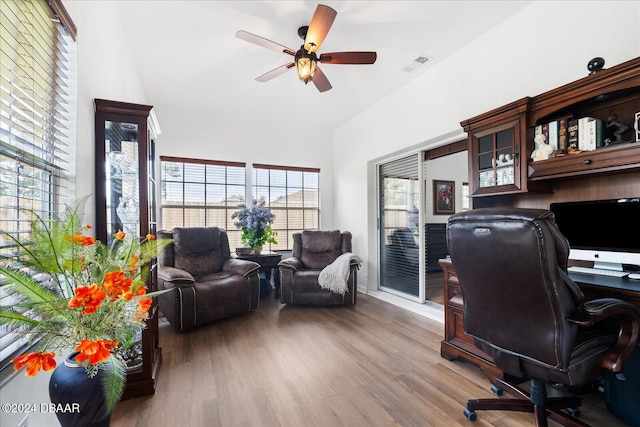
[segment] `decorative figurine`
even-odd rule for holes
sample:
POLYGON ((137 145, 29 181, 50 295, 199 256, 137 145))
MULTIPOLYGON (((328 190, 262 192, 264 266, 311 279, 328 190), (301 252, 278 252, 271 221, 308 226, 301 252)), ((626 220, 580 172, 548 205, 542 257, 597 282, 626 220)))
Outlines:
POLYGON ((534 161, 549 159, 549 158, 554 157, 554 148, 546 143, 546 137, 543 133, 535 136, 534 140, 535 144, 535 148, 531 155, 531 159, 534 161))
POLYGON ((612 114, 607 118, 606 125, 607 129, 612 133, 614 139, 606 138, 604 141, 605 146, 618 143, 627 142, 631 141, 623 141, 622 136, 624 133, 630 129, 630 126, 625 123, 618 120, 618 114, 612 114))

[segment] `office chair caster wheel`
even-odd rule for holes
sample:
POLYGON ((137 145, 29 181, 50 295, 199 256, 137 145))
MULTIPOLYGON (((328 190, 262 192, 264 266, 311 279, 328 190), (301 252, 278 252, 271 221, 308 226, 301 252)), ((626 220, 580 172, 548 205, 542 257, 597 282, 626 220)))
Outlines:
POLYGON ((476 421, 477 419, 477 414, 475 411, 467 409, 465 409, 464 412, 465 417, 470 421, 476 421))
POLYGON ((579 417, 581 414, 580 408, 566 408, 566 412, 573 417, 579 417))
POLYGON ((504 394, 504 390, 498 386, 494 385, 491 386, 491 391, 497 396, 501 396, 504 394))

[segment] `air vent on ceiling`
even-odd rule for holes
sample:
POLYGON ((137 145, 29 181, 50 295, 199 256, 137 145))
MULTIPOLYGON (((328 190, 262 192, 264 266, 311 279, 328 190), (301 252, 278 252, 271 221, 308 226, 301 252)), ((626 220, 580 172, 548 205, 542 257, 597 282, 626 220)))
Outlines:
POLYGON ((425 55, 420 55, 422 56, 419 56, 413 60, 408 64, 401 69, 404 71, 411 72, 413 71, 422 65, 428 62, 431 58, 425 55))

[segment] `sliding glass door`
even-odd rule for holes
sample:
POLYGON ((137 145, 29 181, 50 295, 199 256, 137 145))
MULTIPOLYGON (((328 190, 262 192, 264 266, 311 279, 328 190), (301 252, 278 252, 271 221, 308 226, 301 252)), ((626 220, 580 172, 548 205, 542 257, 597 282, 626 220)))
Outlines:
POLYGON ((378 171, 379 185, 379 245, 380 287, 384 290, 401 294, 406 297, 423 302, 425 297, 423 273, 420 260, 424 258, 424 245, 419 244, 422 240, 421 234, 420 187, 420 161, 419 152, 411 155, 379 165, 378 171))

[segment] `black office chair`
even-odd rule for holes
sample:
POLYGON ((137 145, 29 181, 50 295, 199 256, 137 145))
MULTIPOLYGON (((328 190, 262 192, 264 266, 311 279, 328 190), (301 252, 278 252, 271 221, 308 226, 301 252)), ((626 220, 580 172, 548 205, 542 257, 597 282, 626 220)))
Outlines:
POLYGON ((505 398, 468 400, 465 414, 469 420, 476 420, 476 410, 501 410, 535 412, 536 426, 547 426, 547 417, 566 426, 586 426, 562 409, 576 409, 582 401, 576 397, 547 398, 546 384, 561 384, 571 387, 579 387, 588 384, 600 376, 605 369, 620 373, 624 362, 636 347, 640 325, 640 310, 632 304, 616 299, 602 299, 584 302, 582 292, 566 273, 569 248, 567 241, 555 226, 553 214, 548 210, 487 208, 468 211, 451 216, 446 227, 449 252, 464 298, 464 331, 473 338, 475 343, 493 357, 495 365, 505 373, 504 378, 497 378, 495 391, 505 390, 518 397, 514 400, 505 398), (518 385, 531 380, 530 393, 518 385))

